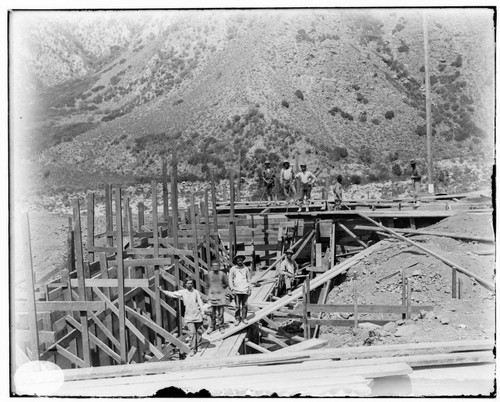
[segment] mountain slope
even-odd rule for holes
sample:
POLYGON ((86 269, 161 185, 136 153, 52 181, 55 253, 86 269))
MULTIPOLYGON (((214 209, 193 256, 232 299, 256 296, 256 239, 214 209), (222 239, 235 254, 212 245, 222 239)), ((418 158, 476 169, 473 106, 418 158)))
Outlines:
MULTIPOLYGON (((146 177, 159 174, 163 160, 168 158, 175 138, 180 155, 180 174, 185 179, 204 179, 208 167, 213 167, 220 176, 236 166, 241 151, 243 173, 251 176, 266 157, 275 162, 296 156, 323 170, 333 164, 351 168, 360 163, 382 173, 397 164, 404 166, 409 158, 424 158, 426 153, 422 18, 415 10, 331 10, 173 12, 147 13, 115 23, 81 25, 73 34, 74 48, 69 40, 62 45, 69 56, 66 63, 53 63, 52 70, 47 70, 43 52, 28 54, 39 66, 31 70, 38 87, 45 85, 45 90, 29 112, 23 127, 29 156, 47 167, 62 167, 89 172, 111 172, 146 177), (57 69, 74 72, 77 81, 65 81, 66 75, 60 75, 61 84, 47 87, 48 77, 57 69), (70 68, 74 54, 79 54, 85 69, 70 68), (85 44, 86 36, 103 43, 97 49, 85 44)), ((436 12, 429 15, 434 152, 438 159, 474 154, 480 157, 492 140, 493 49, 492 24, 484 10, 436 12)), ((38 48, 63 31, 61 22, 42 35, 40 27, 38 48)))

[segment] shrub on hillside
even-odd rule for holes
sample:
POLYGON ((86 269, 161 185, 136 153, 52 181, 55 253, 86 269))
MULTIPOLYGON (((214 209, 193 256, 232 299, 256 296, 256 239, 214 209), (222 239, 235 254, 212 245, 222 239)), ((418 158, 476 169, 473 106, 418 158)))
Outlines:
POLYGON ((305 31, 304 29, 299 29, 297 33, 296 38, 297 42, 301 42, 304 41, 313 43, 316 41, 308 35, 305 31))
POLYGON ((362 146, 361 146, 358 152, 358 157, 360 161, 368 165, 372 163, 372 156, 371 149, 364 145, 362 146))
POLYGON ((398 164, 393 164, 391 169, 393 174, 398 177, 402 175, 402 170, 400 165, 398 164))
POLYGON ((403 53, 407 53, 409 52, 409 48, 406 43, 403 42, 405 41, 401 41, 402 45, 398 47, 398 52, 403 53))
POLYGON ((380 120, 376 118, 373 118, 371 121, 372 123, 376 125, 380 125, 380 120))
POLYGON ((289 107, 289 103, 285 100, 282 100, 281 105, 287 108, 289 107))
POLYGON ((297 89, 299 90, 296 90, 294 94, 298 97, 296 98, 302 99, 300 100, 304 100, 304 96, 301 90, 297 89))
POLYGON ((354 184, 358 185, 361 184, 361 177, 358 175, 351 175, 350 178, 349 177, 351 183, 354 184))
POLYGON ((394 118, 395 115, 393 111, 387 111, 385 114, 385 118, 389 120, 393 118, 394 118))
POLYGON ((458 55, 455 61, 450 64, 454 67, 457 67, 458 68, 462 66, 462 56, 460 55, 458 55))
POLYGON ((394 153, 390 152, 388 156, 388 160, 391 162, 393 162, 399 159, 399 154, 396 150, 394 153))
POLYGON ((174 102, 173 101, 173 106, 179 105, 179 104, 183 103, 183 99, 180 99, 178 100, 174 102))
POLYGON ((365 122, 367 121, 367 117, 365 112, 363 112, 359 117, 359 121, 361 122, 365 122))

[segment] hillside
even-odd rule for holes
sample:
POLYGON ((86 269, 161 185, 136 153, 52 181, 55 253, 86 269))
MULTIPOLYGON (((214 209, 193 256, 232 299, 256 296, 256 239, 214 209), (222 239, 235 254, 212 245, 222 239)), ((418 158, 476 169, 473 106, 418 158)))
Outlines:
MULTIPOLYGON (((175 140, 180 154, 180 180, 204 180, 208 167, 215 168, 217 176, 226 177, 228 168, 236 168, 240 152, 243 175, 252 176, 266 157, 275 163, 287 158, 307 160, 312 167, 330 173, 332 164, 341 172, 361 174, 379 180, 401 177, 411 157, 426 162, 424 70, 422 18, 415 10, 328 10, 221 11, 114 13, 95 13, 87 19, 76 13, 47 15, 24 34, 18 33, 23 39, 13 50, 13 89, 13 141, 15 156, 23 156, 25 174, 45 188, 78 180, 134 181, 160 175, 162 161, 168 159, 175 140)), ((491 165, 493 131, 493 23, 488 10, 431 10, 428 18, 433 114, 433 144, 436 160, 464 157, 491 165)))

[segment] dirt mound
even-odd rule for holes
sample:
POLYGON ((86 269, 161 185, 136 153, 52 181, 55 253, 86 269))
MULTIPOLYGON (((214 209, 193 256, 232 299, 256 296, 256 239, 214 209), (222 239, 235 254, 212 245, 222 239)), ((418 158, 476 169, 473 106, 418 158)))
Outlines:
MULTIPOLYGON (((452 269, 447 265, 417 248, 400 240, 384 240, 380 250, 364 258, 348 271, 346 280, 330 292, 328 303, 335 304, 353 304, 353 276, 357 272, 358 304, 371 304, 400 305, 402 301, 402 268, 411 280, 412 286, 411 305, 432 306, 433 311, 413 315, 411 320, 402 322, 400 314, 380 314, 360 315, 360 319, 382 319, 399 321, 380 327, 370 325, 356 330, 339 327, 322 327, 322 337, 330 337, 332 346, 414 342, 493 338, 494 334, 495 302, 494 295, 468 276, 456 273, 461 280, 461 299, 452 299, 452 269)), ((489 282, 494 283, 494 246, 473 242, 464 242, 450 238, 420 235, 411 239, 475 274, 489 282)), ((428 228, 429 230, 492 237, 491 222, 491 215, 460 214, 442 221, 428 228)), ((352 314, 334 313, 329 316, 335 319, 352 318, 352 314)))

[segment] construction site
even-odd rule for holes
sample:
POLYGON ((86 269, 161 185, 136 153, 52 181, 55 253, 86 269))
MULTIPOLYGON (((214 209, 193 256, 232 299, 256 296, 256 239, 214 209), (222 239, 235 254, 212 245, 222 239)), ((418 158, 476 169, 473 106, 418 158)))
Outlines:
POLYGON ((68 217, 66 262, 41 275, 33 270, 30 218, 24 215, 22 236, 15 241, 22 254, 15 262, 17 271, 11 278, 11 376, 17 395, 106 397, 161 396, 442 396, 495 395, 495 243, 492 198, 488 195, 460 194, 422 197, 422 206, 413 209, 412 199, 370 200, 344 200, 346 210, 332 210, 329 188, 325 188, 322 199, 312 200, 307 212, 287 202, 245 201, 240 194, 234 172, 229 175, 229 190, 219 191, 213 178, 200 200, 192 195, 188 208, 179 208, 176 159, 170 166, 164 164, 162 181, 151 183, 151 209, 138 202, 136 210, 118 185, 104 185, 104 205, 97 203, 94 192, 72 200, 72 215, 68 217), (207 276, 213 261, 218 261, 227 272, 236 254, 244 255, 252 274, 248 321, 235 326, 233 302, 225 306, 225 331, 203 332, 195 354, 189 357, 181 301, 163 296, 160 289, 181 290, 188 277, 206 302, 208 289, 207 276), (277 268, 290 248, 299 268, 291 293, 283 293, 278 290, 277 268))

